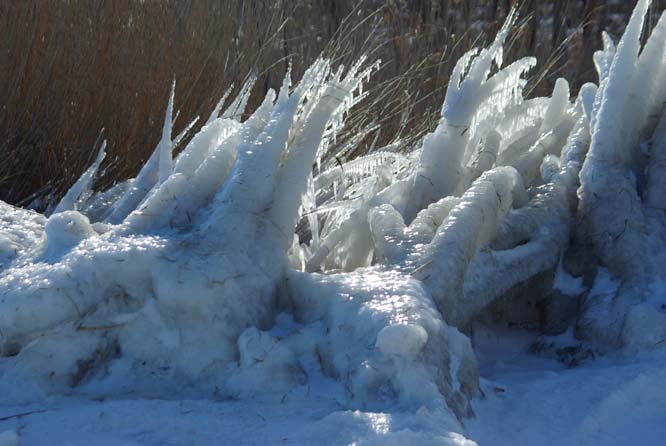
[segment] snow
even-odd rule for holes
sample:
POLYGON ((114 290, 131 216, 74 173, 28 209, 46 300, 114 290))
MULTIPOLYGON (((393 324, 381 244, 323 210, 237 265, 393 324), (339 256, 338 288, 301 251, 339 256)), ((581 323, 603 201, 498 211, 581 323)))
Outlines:
POLYGON ((481 384, 487 399, 475 401, 474 407, 477 417, 466 423, 467 435, 482 445, 497 446, 527 444, 532 446, 587 445, 621 446, 631 444, 654 446, 661 445, 666 434, 666 414, 663 410, 666 398, 662 383, 666 376, 666 355, 662 353, 630 358, 609 356, 586 362, 580 367, 567 369, 560 363, 551 359, 539 359, 525 355, 522 350, 511 352, 509 347, 496 345, 489 341, 486 347, 494 350, 503 349, 502 359, 481 363, 481 373, 488 378, 481 384))
POLYGON ((313 397, 292 402, 294 396, 288 395, 283 401, 215 402, 191 400, 172 401, 164 400, 146 400, 82 401, 67 399, 54 402, 52 408, 10 422, 11 426, 1 438, 10 441, 20 437, 20 443, 0 443, 9 445, 20 444, 24 446, 47 444, 77 445, 92 444, 103 446, 132 445, 208 445, 212 444, 273 445, 401 445, 466 446, 475 444, 458 433, 449 431, 438 415, 425 410, 402 417, 387 413, 365 412, 341 410, 331 399, 313 397))
MULTIPOLYGON (((568 296, 579 296, 585 291, 585 287, 583 285, 583 277, 575 277, 569 274, 564 268, 561 262, 559 262, 555 277, 553 287, 568 296)), ((612 280, 609 276, 604 276, 608 281, 612 280)))
POLYGON ((388 326, 382 329, 377 335, 376 348, 386 355, 393 355, 404 358, 415 359, 425 345, 428 337, 427 332, 421 326, 408 324, 397 324, 388 326))
POLYGON ((11 430, 6 430, 8 431, 0 432, 0 445, 5 446, 20 446, 20 437, 15 431, 11 430))
MULTIPOLYGON (((131 396, 104 397, 103 383, 89 383, 84 392, 67 396, 52 396, 24 405, 0 404, 0 444, 25 446, 49 444, 77 445, 198 445, 221 444, 266 445, 444 445, 474 445, 499 446, 521 444, 536 446, 582 445, 589 446, 623 446, 637 442, 643 446, 660 446, 666 433, 666 392, 662 389, 666 374, 666 355, 662 352, 626 357, 613 354, 588 361, 575 368, 567 368, 557 361, 527 353, 529 345, 536 339, 534 333, 477 329, 475 337, 482 376, 483 395, 473 401, 475 417, 466 419, 461 426, 450 414, 438 409, 417 408, 409 410, 394 408, 390 411, 347 410, 338 398, 343 391, 337 381, 320 375, 305 385, 237 400, 172 398, 138 398, 131 396)), ((279 328, 285 332, 294 329, 293 322, 285 318, 279 328)), ((249 338, 257 342, 252 353, 263 351, 255 331, 249 338)), ((255 377, 250 373, 246 378, 252 383, 255 377)), ((562 342, 571 340, 569 333, 562 342)), ((8 385, 3 379, 2 391, 8 385)))

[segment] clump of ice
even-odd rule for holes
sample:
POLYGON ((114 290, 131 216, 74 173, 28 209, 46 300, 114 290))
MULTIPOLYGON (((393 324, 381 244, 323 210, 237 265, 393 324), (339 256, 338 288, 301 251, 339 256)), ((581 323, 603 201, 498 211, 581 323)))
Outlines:
MULTIPOLYGON (((657 347, 666 335, 662 314, 641 295, 648 273, 660 262, 635 262, 648 246, 643 229, 664 227, 662 216, 645 209, 638 189, 647 184, 649 201, 657 206, 664 120, 653 122, 638 106, 627 85, 635 90, 645 81, 654 92, 666 94, 648 73, 661 72, 663 63, 652 64, 639 50, 640 23, 649 2, 641 0, 617 50, 609 41, 596 57, 601 86, 585 85, 571 104, 568 82, 558 79, 551 98, 523 99, 524 75, 536 62, 528 57, 503 67, 503 45, 516 18, 513 11, 489 48, 468 52, 454 68, 438 125, 413 153, 378 152, 355 160, 338 159, 333 142, 351 108, 363 97, 362 83, 376 65, 363 70, 364 60, 335 72, 326 59, 318 59, 294 87, 288 73, 278 94, 269 90, 261 106, 245 121, 239 120, 255 77, 251 77, 224 112, 225 95, 202 128, 174 160, 172 153, 184 135, 172 136, 175 84, 170 93, 161 141, 136 178, 94 195, 91 188, 105 148, 49 218, 0 203, 0 352, 4 382, 23 382, 26 393, 64 393, 97 379, 116 390, 234 398, 303 387, 315 376, 334 380, 345 389, 339 403, 349 408, 424 407, 463 416, 472 414, 469 401, 479 389, 478 367, 467 333, 475 318, 509 291, 559 267, 577 216, 609 272, 610 288, 603 285, 603 273, 586 299, 576 332, 597 340, 621 340, 628 351, 657 347), (644 182, 637 167, 643 158, 622 150, 654 132, 648 182, 644 182), (625 122, 619 110, 626 105, 638 114, 625 122), (631 296, 617 302, 614 292, 631 296), (639 334, 647 326, 652 328, 649 336, 639 334)), ((643 51, 663 56, 666 25, 661 22, 643 51)), ((557 287, 580 290, 560 271, 557 287)))
POLYGON ((421 326, 406 324, 399 324, 385 327, 378 333, 377 338, 376 347, 384 354, 388 356, 394 356, 411 360, 416 359, 418 355, 426 344, 428 337, 427 332, 421 326))
POLYGON ((47 220, 44 228, 46 240, 44 258, 46 261, 53 262, 58 260, 64 254, 70 251, 82 241, 97 234, 91 225, 87 217, 76 211, 64 211, 55 214, 47 220))
MULTIPOLYGON (((288 389, 305 384, 309 373, 319 373, 343 381, 349 390, 345 404, 380 407, 397 402, 416 407, 430 401, 464 415, 478 379, 469 341, 445 323, 420 283, 406 274, 374 271, 347 276, 304 276, 288 269, 286 252, 291 246, 301 200, 326 133, 335 132, 348 109, 355 104, 359 85, 369 72, 356 63, 348 72, 332 72, 327 61, 319 59, 292 90, 288 75, 277 98, 272 93, 249 119, 241 123, 226 115, 209 121, 175 160, 170 159, 175 140, 171 135, 174 89, 171 93, 161 142, 136 179, 112 194, 89 197, 88 191, 101 157, 72 192, 71 200, 35 226, 32 238, 24 243, 34 251, 20 261, 12 249, 30 229, 9 220, 3 228, 3 254, 11 263, 0 278, 0 341, 15 367, 4 377, 29 377, 45 393, 59 393, 93 380, 119 381, 117 376, 128 376, 122 389, 181 389, 187 393, 236 397, 288 389), (289 308, 299 322, 297 328, 279 337, 270 331, 278 313, 289 308), (69 204, 100 219, 93 223, 69 204), (358 294, 358 299, 343 302, 349 293, 358 294), (354 339, 356 348, 349 348, 350 337, 354 339), (449 358, 450 349, 461 357, 449 358)), ((398 155, 379 159, 404 162, 398 155)))

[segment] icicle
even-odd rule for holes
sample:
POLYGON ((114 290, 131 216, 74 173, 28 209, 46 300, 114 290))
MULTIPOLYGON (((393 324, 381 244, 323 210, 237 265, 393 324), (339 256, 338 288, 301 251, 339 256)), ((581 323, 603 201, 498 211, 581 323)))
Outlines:
POLYGON ((153 194, 149 196, 139 209, 132 212, 125 220, 123 224, 126 228, 127 233, 136 234, 149 232, 155 229, 159 229, 167 223, 171 217, 171 213, 186 189, 187 185, 187 180, 184 174, 173 174, 163 183, 159 186, 153 194))
POLYGON ((176 137, 173 141, 173 147, 177 147, 197 123, 200 119, 197 115, 176 137))
POLYGON ((173 170, 176 173, 182 173, 188 176, 193 175, 195 171, 214 149, 218 147, 225 140, 239 131, 242 126, 237 121, 220 118, 203 127, 193 138, 177 158, 173 170))
POLYGON ((255 83, 257 79, 257 73, 253 72, 248 75, 235 99, 222 114, 221 118, 229 119, 233 119, 237 121, 241 121, 241 116, 245 109, 255 83))
POLYGON ((210 115, 208 119, 204 125, 207 125, 214 121, 218 118, 223 105, 233 89, 234 85, 232 84, 224 93, 223 95, 216 104, 210 115))
POLYGON ((594 53, 593 57, 596 69, 598 74, 600 83, 602 83, 608 76, 614 56, 615 56, 616 48, 611 38, 606 31, 602 31, 602 39, 604 48, 594 53))
POLYGON ((356 158, 348 162, 325 171, 315 177, 315 185, 316 189, 320 190, 329 186, 333 183, 347 180, 352 182, 356 182, 361 178, 368 176, 375 175, 380 167, 390 164, 400 167, 410 164, 408 158, 398 153, 379 151, 375 151, 374 153, 356 158))
POLYGON ((319 247, 308 261, 306 262, 305 271, 310 272, 318 271, 321 265, 326 258, 333 250, 337 245, 350 236, 353 232, 358 230, 365 225, 367 225, 366 214, 367 216, 367 208, 363 211, 355 212, 334 231, 329 234, 326 238, 321 241, 319 247))
POLYGON ((592 83, 585 83, 581 88, 579 94, 579 99, 581 102, 584 111, 589 121, 591 122, 592 118, 594 103, 598 88, 596 84, 592 83))
POLYGON ((109 216, 107 222, 113 224, 119 224, 134 210, 139 206, 146 196, 158 182, 161 171, 163 176, 170 172, 172 168, 171 157, 172 143, 170 138, 171 132, 171 118, 173 110, 173 99, 175 92, 175 79, 172 84, 171 92, 165 115, 165 120, 161 139, 147 162, 143 166, 136 178, 132 183, 132 187, 122 196, 114 206, 113 210, 109 216), (164 166, 159 165, 164 162, 164 166))
MULTIPOLYGON (((220 221, 228 219, 231 208, 238 219, 238 236, 250 238, 258 223, 257 216, 263 212, 271 198, 274 185, 274 178, 301 100, 305 90, 301 83, 290 96, 289 87, 291 81, 289 73, 285 79, 271 116, 262 133, 252 142, 245 142, 239 146, 236 160, 229 175, 229 181, 216 198, 216 208, 206 224, 206 228, 213 231, 217 229, 220 221), (240 219, 248 215, 254 215, 253 220, 248 219, 245 225, 240 226, 240 219)), ((211 236, 217 232, 211 232, 211 236)))
POLYGON ((102 144, 95 161, 81 176, 74 185, 72 185, 68 191, 58 204, 53 212, 55 214, 65 211, 74 210, 78 209, 78 203, 84 202, 92 193, 92 184, 102 162, 106 155, 105 151, 107 143, 105 139, 102 144))
MULTIPOLYGON (((237 151, 239 147, 252 144, 263 130, 270 117, 273 107, 276 93, 270 89, 259 108, 242 124, 234 124, 230 127, 240 126, 240 129, 221 139, 220 143, 210 151, 208 155, 198 166, 189 179, 189 186, 174 211, 174 224, 179 227, 191 225, 195 214, 210 204, 214 196, 226 181, 236 159, 237 151)), ((236 121, 220 119, 214 122, 229 124, 236 121)), ((225 124, 224 129, 231 130, 225 124)))
POLYGON ((175 78, 172 83, 171 92, 169 98, 162 135, 162 138, 159 144, 159 168, 158 181, 161 185, 171 174, 173 169, 172 156, 171 152, 173 148, 171 137, 172 129, 172 119, 175 91, 176 83, 175 78))
POLYGON ((564 78, 557 78, 552 95, 541 126, 539 132, 543 134, 547 133, 554 129, 561 120, 563 115, 567 110, 569 106, 569 84, 564 78))

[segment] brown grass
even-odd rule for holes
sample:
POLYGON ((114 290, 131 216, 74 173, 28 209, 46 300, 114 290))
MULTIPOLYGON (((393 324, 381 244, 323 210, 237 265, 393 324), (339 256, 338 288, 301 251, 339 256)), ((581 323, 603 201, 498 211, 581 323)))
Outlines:
MULTIPOLYGON (((205 118, 230 83, 238 85, 253 67, 261 74, 249 107, 255 106, 268 88, 279 86, 288 60, 292 61, 296 79, 321 51, 347 64, 362 52, 383 60, 381 71, 373 78, 371 96, 349 123, 347 139, 372 124, 381 124, 381 130, 373 130, 358 151, 400 139, 413 140, 434 125, 450 70, 459 56, 473 45, 483 43, 493 36, 514 1, 428 0, 280 0, 276 1, 246 0, 8 0, 0 2, 0 156, 0 199, 16 203, 26 202, 34 193, 60 195, 90 162, 102 128, 109 143, 106 183, 132 176, 157 143, 171 79, 177 78, 176 107, 181 112, 175 130, 182 129, 195 114, 205 118)), ((612 16, 626 17, 636 0, 608 6, 603 0, 553 1, 525 0, 521 6, 521 25, 514 34, 508 58, 535 53, 542 67, 529 87, 532 94, 546 94, 557 76, 565 75, 576 87, 595 78, 590 54, 599 47, 600 29, 608 28, 617 36, 621 30, 612 16), (549 24, 541 20, 545 16, 553 18, 549 24)), ((655 1, 655 12, 665 6, 666 0, 655 1)))

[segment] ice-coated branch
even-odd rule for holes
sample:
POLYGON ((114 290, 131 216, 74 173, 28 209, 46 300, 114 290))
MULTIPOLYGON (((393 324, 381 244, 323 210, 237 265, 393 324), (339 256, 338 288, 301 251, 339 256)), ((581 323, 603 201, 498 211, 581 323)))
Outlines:
POLYGON ((92 184, 102 162, 106 155, 106 149, 107 143, 105 139, 102 144, 95 161, 93 163, 70 188, 58 204, 53 212, 55 214, 65 211, 72 210, 77 210, 77 203, 81 202, 85 202, 92 193, 92 184))
POLYGON ((307 114, 301 118, 304 122, 297 130, 285 154, 277 177, 274 195, 276 198, 269 213, 269 217, 276 225, 284 236, 285 247, 291 242, 291 238, 298 214, 298 209, 301 204, 302 198, 306 191, 306 185, 327 126, 340 115, 344 114, 354 104, 354 94, 361 84, 362 80, 368 77, 372 68, 360 71, 363 58, 348 72, 344 79, 340 79, 338 74, 324 84, 324 88, 320 90, 320 97, 310 97, 309 101, 315 104, 307 114))
POLYGON ((218 119, 223 106, 226 100, 230 95, 233 89, 234 85, 232 84, 223 94, 216 104, 208 118, 205 125, 207 125, 218 119))
POLYGON ((175 79, 172 83, 162 134, 162 137, 158 146, 159 158, 159 171, 158 180, 159 184, 164 183, 171 174, 173 170, 172 153, 173 145, 171 137, 173 123, 172 121, 176 83, 175 79))
POLYGON ((162 133, 162 137, 156 147, 152 154, 143 166, 137 176, 132 182, 131 187, 119 198, 107 220, 110 224, 119 224, 134 210, 139 206, 146 196, 160 180, 160 174, 165 181, 171 173, 172 169, 171 154, 172 147, 171 134, 173 106, 173 100, 175 93, 175 80, 173 81, 168 103, 162 133))
POLYGON ((575 113, 565 115, 556 126, 541 137, 537 141, 532 147, 515 162, 514 166, 519 172, 523 178, 524 184, 532 184, 539 174, 539 170, 546 155, 558 155, 565 143, 578 117, 575 113))
MULTIPOLYGON (((274 180, 281 156, 286 146, 290 131, 295 120, 299 105, 305 90, 300 84, 291 95, 289 89, 291 82, 289 73, 285 78, 277 100, 268 122, 260 135, 253 141, 243 143, 238 148, 236 161, 229 175, 228 184, 220 191, 220 195, 216 198, 217 208, 211 217, 210 224, 216 224, 215 220, 219 217, 220 221, 232 210, 244 214, 256 214, 264 211, 270 199, 274 184, 274 180)), ((245 234, 243 228, 238 228, 241 232, 238 236, 245 235, 252 238, 251 234, 245 234)), ((249 230, 252 225, 248 224, 245 228, 249 230)))
POLYGON ((173 172, 187 175, 188 177, 193 175, 197 168, 206 160, 213 150, 220 146, 225 140, 233 135, 242 128, 241 124, 232 120, 219 118, 204 126, 192 139, 178 156, 174 165, 173 172))
POLYGON ((488 78, 493 61, 500 68, 502 64, 503 44, 516 18, 515 10, 512 10, 502 28, 489 48, 481 50, 476 56, 476 51, 470 52, 458 61, 450 79, 442 110, 442 118, 436 130, 424 138, 418 167, 413 177, 413 185, 408 205, 404 213, 405 221, 410 223, 418 212, 429 204, 449 195, 460 193, 459 189, 463 170, 462 164, 470 136, 470 127, 483 102, 487 100, 491 103, 496 99, 498 103, 509 104, 512 98, 519 96, 524 82, 520 76, 535 64, 535 60, 530 58, 517 61, 488 78))
POLYGON ((562 119, 563 116, 569 107, 569 96, 570 94, 569 85, 565 78, 557 78, 550 101, 539 130, 541 134, 545 134, 553 130, 562 119))
POLYGON ((652 30, 638 58, 633 81, 631 104, 635 106, 631 110, 627 110, 627 117, 631 124, 635 129, 630 132, 635 135, 631 144, 638 144, 640 139, 649 138, 653 132, 665 103, 666 99, 666 89, 662 80, 666 70, 666 12, 662 12, 658 23, 652 30))
POLYGON ((592 143, 580 175, 581 183, 578 213, 578 240, 583 240, 592 246, 600 264, 605 266, 618 283, 617 288, 606 292, 597 290, 585 298, 581 315, 576 326, 578 335, 607 347, 650 348, 651 336, 643 330, 642 321, 652 320, 654 332, 666 331, 666 320, 660 317, 659 310, 647 303, 649 282, 659 274, 652 255, 646 253, 663 250, 663 243, 650 237, 651 232, 663 230, 663 221, 647 208, 654 204, 659 208, 659 181, 655 176, 660 170, 662 135, 661 123, 657 126, 646 166, 640 140, 652 131, 654 117, 649 116, 651 106, 660 110, 661 104, 653 102, 652 97, 663 94, 664 89, 653 77, 663 69, 665 26, 661 19, 640 56, 641 35, 650 1, 640 0, 617 47, 607 76, 600 85, 593 110, 592 143), (647 168, 647 183, 644 178, 644 167, 647 168))
MULTIPOLYGON (((257 79, 257 74, 253 72, 248 75, 235 99, 232 102, 222 114, 221 118, 232 119, 237 121, 241 121, 241 116, 245 109, 253 88, 257 79)), ((221 100, 226 98, 226 93, 221 100)))
POLYGON ((540 273, 555 267, 569 241, 571 215, 575 208, 575 191, 578 185, 578 175, 590 142, 587 117, 582 115, 579 119, 562 152, 562 160, 559 170, 553 173, 548 182, 539 188, 536 194, 529 203, 519 209, 511 210, 499 225, 493 240, 487 248, 478 252, 465 273, 462 292, 450 295, 455 299, 455 326, 464 326, 492 302, 513 287, 540 273))
POLYGON ((472 182, 478 178, 482 174, 486 171, 492 168, 495 164, 499 150, 501 141, 501 135, 496 130, 491 130, 486 136, 479 151, 478 152, 476 158, 469 169, 469 177, 472 182))
POLYGON ((666 210, 666 113, 662 112, 660 119, 654 134, 649 156, 647 178, 647 205, 656 209, 666 210))
POLYGON ((636 189, 634 176, 631 172, 635 147, 627 144, 636 140, 635 126, 630 126, 624 116, 624 111, 631 108, 631 89, 626 87, 632 85, 640 47, 640 37, 649 1, 639 0, 616 51, 605 85, 597 94, 600 98, 600 106, 592 132, 591 146, 581 172, 581 180, 579 216, 583 230, 593 243, 600 258, 617 275, 633 274, 637 277, 643 275, 644 270, 637 261, 645 250, 645 223, 641 201, 636 189))
POLYGON ((463 284, 468 267, 480 247, 488 242, 494 237, 499 223, 511 207, 514 188, 523 187, 518 174, 514 169, 507 167, 498 167, 483 174, 462 197, 460 202, 449 214, 437 231, 436 235, 426 249, 421 261, 422 265, 414 275, 421 280, 430 292, 447 321, 454 326, 461 318, 457 302, 463 291, 463 284))
POLYGON ((588 117, 584 115, 579 118, 562 151, 559 171, 544 185, 539 188, 535 196, 524 206, 518 209, 512 210, 498 228, 498 232, 491 245, 493 250, 505 250, 510 249, 529 240, 542 228, 551 224, 559 225, 563 219, 559 215, 566 210, 570 216, 575 211, 577 203, 576 191, 579 184, 578 175, 590 145, 589 122, 588 117))
MULTIPOLYGON (((535 64, 535 59, 527 58, 517 61, 488 78, 493 62, 501 68, 502 46, 515 17, 512 12, 490 48, 478 52, 474 49, 458 61, 450 80, 442 111, 442 118, 434 132, 426 135, 422 142, 418 162, 407 178, 396 179, 382 192, 360 200, 365 203, 349 216, 355 223, 340 225, 324 238, 307 263, 309 270, 315 270, 334 248, 352 234, 351 227, 359 231, 368 229, 368 213, 374 207, 388 204, 402 215, 405 223, 410 224, 423 209, 443 198, 463 193, 466 186, 476 177, 491 167, 494 162, 493 154, 499 150, 499 134, 491 129, 484 134, 484 144, 488 144, 488 150, 483 150, 473 166, 463 166, 470 141, 470 134, 477 131, 479 116, 483 117, 486 126, 493 121, 487 119, 494 111, 497 116, 504 108, 519 105, 522 100, 522 88, 525 82, 521 75, 535 64)), ((517 108, 516 113, 532 113, 529 107, 517 108)))
MULTIPOLYGON (((189 184, 182 198, 177 204, 174 210, 174 224, 179 227, 191 226, 197 214, 212 202, 214 196, 226 181, 236 159, 238 147, 252 144, 265 127, 269 119, 274 106, 275 94, 274 90, 269 90, 264 100, 258 109, 238 128, 236 124, 230 124, 235 121, 220 119, 211 124, 210 131, 205 128, 191 141, 193 145, 199 135, 211 133, 206 137, 202 136, 203 147, 209 144, 208 136, 213 139, 212 144, 208 147, 209 151, 207 156, 198 166, 188 180, 189 184), (215 133, 216 127, 223 133, 215 133), (223 135, 230 132, 228 136, 223 135), (213 147, 216 142, 217 146, 213 147)), ((177 163, 176 171, 179 171, 177 163)))

